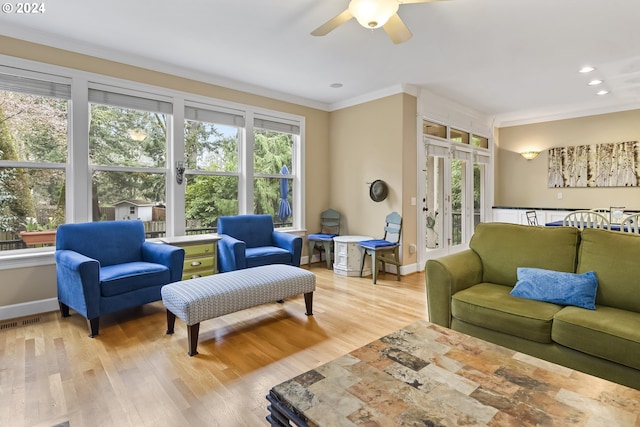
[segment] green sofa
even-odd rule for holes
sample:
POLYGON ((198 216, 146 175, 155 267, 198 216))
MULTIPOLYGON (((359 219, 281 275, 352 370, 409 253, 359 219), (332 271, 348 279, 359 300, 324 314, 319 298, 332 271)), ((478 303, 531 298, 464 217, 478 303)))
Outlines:
POLYGON ((541 227, 499 223, 478 224, 470 242, 469 249, 426 262, 426 286, 429 320, 434 323, 543 359, 635 388, 640 390, 640 235, 597 229, 580 230, 570 227, 541 227), (598 280, 595 311, 510 296, 510 290, 517 283, 517 267, 530 267, 566 272, 583 273, 595 270, 598 280))

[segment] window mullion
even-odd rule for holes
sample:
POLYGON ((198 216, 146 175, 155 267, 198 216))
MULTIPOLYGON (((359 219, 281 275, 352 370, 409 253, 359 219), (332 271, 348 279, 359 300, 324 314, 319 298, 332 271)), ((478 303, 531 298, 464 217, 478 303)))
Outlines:
POLYGON ((255 142, 253 120, 253 112, 248 111, 246 118, 246 125, 243 139, 245 143, 241 143, 239 148, 240 168, 240 174, 238 194, 239 208, 239 213, 244 214, 252 214, 254 210, 254 152, 255 142))
POLYGON ((88 80, 76 77, 71 87, 71 105, 68 158, 69 169, 67 173, 66 194, 66 211, 68 216, 65 220, 69 223, 91 221, 92 190, 91 185, 92 180, 88 165, 89 153, 89 136, 88 131, 89 125, 88 80))

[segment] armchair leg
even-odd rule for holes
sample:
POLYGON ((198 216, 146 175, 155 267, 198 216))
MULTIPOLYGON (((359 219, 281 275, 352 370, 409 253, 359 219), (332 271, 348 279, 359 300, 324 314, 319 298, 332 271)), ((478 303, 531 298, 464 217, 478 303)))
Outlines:
POLYGON ((99 317, 97 317, 92 319, 88 319, 90 331, 90 333, 89 337, 93 338, 98 335, 99 335, 98 330, 99 332, 99 317))
POLYGON ((62 318, 63 317, 69 317, 70 315, 69 308, 70 307, 65 304, 59 301, 59 306, 62 318))

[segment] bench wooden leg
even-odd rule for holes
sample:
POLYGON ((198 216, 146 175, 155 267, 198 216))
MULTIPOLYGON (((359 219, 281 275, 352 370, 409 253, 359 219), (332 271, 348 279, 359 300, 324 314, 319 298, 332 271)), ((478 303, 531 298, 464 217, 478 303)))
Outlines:
POLYGON ((167 322, 167 329, 166 334, 173 334, 174 332, 175 323, 176 317, 170 310, 166 310, 167 322))
POLYGON ((306 309, 306 313, 304 313, 308 316, 313 315, 312 309, 313 303, 313 292, 309 292, 304 294, 305 303, 306 309))
POLYGON ((193 325, 187 326, 188 330, 188 335, 189 353, 188 351, 189 356, 193 356, 198 354, 197 350, 198 340, 199 329, 200 323, 197 323, 193 325))

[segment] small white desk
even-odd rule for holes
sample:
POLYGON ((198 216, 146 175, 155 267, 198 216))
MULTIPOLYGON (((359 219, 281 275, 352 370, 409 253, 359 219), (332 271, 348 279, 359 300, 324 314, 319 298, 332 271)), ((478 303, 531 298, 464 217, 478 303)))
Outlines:
MULTIPOLYGON (((368 236, 348 235, 334 236, 334 273, 343 276, 359 276, 362 259, 360 250, 356 242, 364 240, 369 240, 374 238, 368 236)), ((370 257, 367 257, 363 271, 363 277, 372 274, 370 257)))

